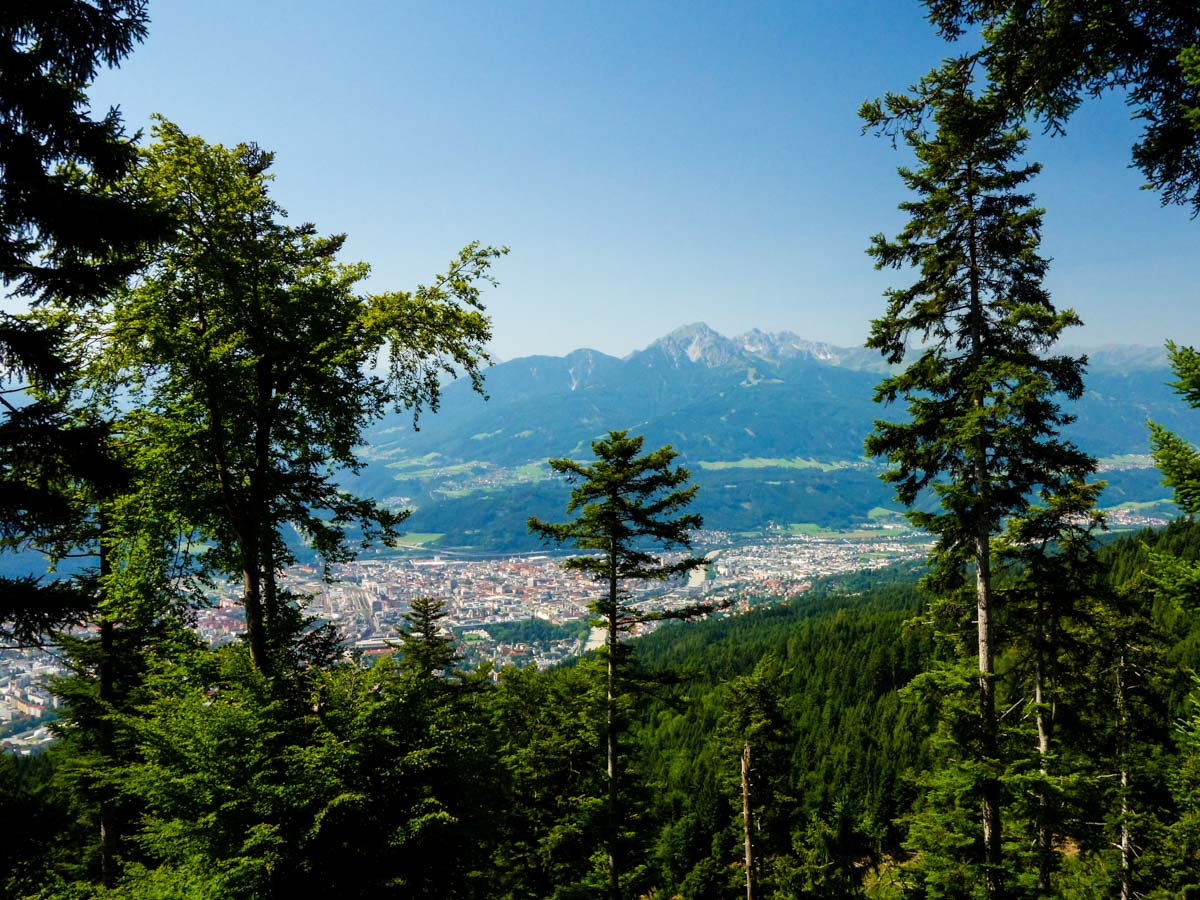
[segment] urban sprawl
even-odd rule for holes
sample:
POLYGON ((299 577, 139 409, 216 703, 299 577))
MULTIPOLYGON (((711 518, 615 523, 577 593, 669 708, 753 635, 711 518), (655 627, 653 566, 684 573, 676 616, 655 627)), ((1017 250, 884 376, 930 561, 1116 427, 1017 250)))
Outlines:
MULTIPOLYGON (((333 566, 327 581, 315 566, 296 566, 286 574, 289 589, 307 598, 308 615, 336 625, 351 652, 367 665, 376 656, 394 652, 397 633, 414 597, 433 597, 445 601, 444 625, 456 635, 465 665, 492 664, 546 667, 600 646, 605 636, 597 629, 570 629, 571 636, 545 640, 506 641, 494 626, 537 619, 550 624, 584 623, 598 589, 596 583, 562 568, 562 557, 545 554, 483 558, 477 553, 448 551, 423 553, 369 552, 355 562, 333 566)), ((930 539, 903 526, 883 525, 842 534, 794 534, 780 529, 749 543, 721 531, 700 533, 695 545, 710 562, 683 581, 629 585, 633 602, 649 611, 709 602, 720 610, 715 615, 736 615, 760 604, 788 602, 803 595, 818 578, 871 570, 926 557, 930 539)), ((63 672, 52 650, 0 649, 0 748, 27 753, 53 739, 47 724, 54 717, 56 702, 47 681, 63 672)), ((232 582, 196 614, 196 628, 213 646, 235 640, 244 630, 238 585, 232 582)), ((1157 520, 1119 512, 1109 517, 1110 524, 1128 528, 1161 523, 1157 520)))

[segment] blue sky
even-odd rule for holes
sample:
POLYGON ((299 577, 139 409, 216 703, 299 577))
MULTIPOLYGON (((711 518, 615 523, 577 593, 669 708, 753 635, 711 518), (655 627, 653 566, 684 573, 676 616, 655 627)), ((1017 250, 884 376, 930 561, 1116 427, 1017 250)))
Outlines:
MULTIPOLYGON (((907 86, 950 51, 925 24, 920 5, 899 0, 794 0, 790 2, 567 2, 451 3, 279 0, 151 0, 149 37, 116 72, 103 74, 91 94, 96 108, 119 104, 130 129, 146 128, 156 112, 212 142, 254 141, 277 152, 275 195, 297 221, 314 221, 322 231, 349 233, 346 257, 372 263, 371 290, 405 289, 430 279, 461 246, 473 240, 512 247, 495 272, 503 284, 487 294, 497 357, 564 353, 584 345, 621 356, 684 323, 703 320, 727 335, 758 327, 846 345, 860 344, 897 273, 876 273, 864 251, 871 233, 897 230, 904 193, 894 168, 908 159, 885 141, 861 135, 855 110, 864 99, 907 86)), ((1198 224, 1179 208, 1163 209, 1127 163, 1135 129, 1119 97, 1085 106, 1064 138, 1035 137, 1030 152, 1046 169, 1033 186, 1046 213, 1043 252, 1054 259, 1048 284, 1058 305, 1075 307, 1088 325, 1068 338, 1071 344, 1197 342, 1200 319, 1196 276, 1198 224)))

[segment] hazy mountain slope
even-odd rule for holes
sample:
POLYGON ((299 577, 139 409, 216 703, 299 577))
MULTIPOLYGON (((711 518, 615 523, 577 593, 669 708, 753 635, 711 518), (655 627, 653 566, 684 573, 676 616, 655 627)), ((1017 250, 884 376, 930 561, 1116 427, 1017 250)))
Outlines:
MULTIPOLYGON (((878 467, 862 459, 862 442, 876 418, 900 418, 904 411, 875 405, 870 399, 883 367, 876 354, 806 341, 795 335, 752 332, 730 339, 698 323, 679 329, 621 360, 586 348, 562 357, 529 357, 499 364, 487 372, 487 402, 462 383, 448 384, 440 412, 422 417, 418 433, 407 416, 391 416, 371 433, 358 490, 415 508, 412 530, 445 533, 448 541, 508 545, 521 540, 527 515, 559 516, 567 489, 549 482, 545 459, 556 456, 589 457, 589 442, 610 429, 629 429, 646 436, 648 447, 672 443, 702 487, 699 505, 713 527, 744 531, 774 521, 848 522, 860 519, 874 506, 892 505, 890 491, 877 481, 878 467)), ((1161 350, 1117 347, 1092 351, 1085 398, 1067 407, 1078 419, 1068 434, 1085 449, 1099 457, 1147 453, 1146 418, 1153 418, 1194 440, 1200 439, 1200 420, 1167 386, 1170 376, 1161 350)), ((1110 485, 1106 503, 1158 499, 1167 495, 1152 470, 1104 473, 1110 485)))

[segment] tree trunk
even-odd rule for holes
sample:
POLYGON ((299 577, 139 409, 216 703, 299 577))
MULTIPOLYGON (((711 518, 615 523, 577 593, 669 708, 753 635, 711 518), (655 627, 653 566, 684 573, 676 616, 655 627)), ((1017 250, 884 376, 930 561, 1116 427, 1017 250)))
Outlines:
POLYGON ((237 480, 231 471, 224 443, 226 439, 221 399, 210 385, 207 397, 209 421, 209 437, 218 481, 226 514, 233 528, 240 553, 243 579, 243 605, 246 621, 247 637, 252 663, 260 673, 268 672, 269 662, 263 610, 260 560, 261 520, 254 517, 261 507, 254 504, 256 481, 251 490, 251 499, 248 509, 243 494, 236 486, 237 480))
POLYGON ((1129 772, 1124 766, 1120 773, 1121 795, 1120 815, 1121 819, 1120 848, 1120 900, 1132 900, 1132 848, 1129 821, 1130 813, 1129 802, 1129 772))
MULTIPOLYGON (((115 650, 115 625, 108 610, 102 610, 99 623, 99 634, 101 651, 98 669, 100 710, 102 718, 98 730, 101 757, 106 765, 111 765, 115 756, 112 716, 115 700, 115 678, 113 661, 115 650)), ((99 805, 99 834, 102 884, 106 888, 113 888, 117 879, 117 829, 116 814, 109 787, 103 787, 99 805)), ((101 509, 98 515, 99 538, 98 542, 100 589, 102 593, 108 590, 108 580, 112 573, 111 555, 107 546, 108 534, 107 514, 101 509)))
POLYGON ((273 554, 267 554, 262 566, 262 596, 266 629, 270 642, 277 647, 281 646, 281 640, 284 636, 283 631, 283 620, 277 588, 276 577, 276 570, 273 554))
POLYGON ((746 900, 755 900, 753 859, 752 846, 752 827, 751 818, 749 773, 751 749, 750 745, 747 741, 743 748, 741 759, 742 817, 743 821, 746 900))
POLYGON ((267 647, 264 612, 262 598, 261 572, 256 556, 249 547, 243 546, 243 603, 246 619, 247 635, 251 659, 256 669, 261 673, 267 673, 269 669, 269 656, 267 647))
MULTIPOLYGON (((975 441, 972 477, 976 496, 974 510, 977 616, 977 638, 981 745, 983 756, 990 762, 997 760, 997 724, 995 710, 992 623, 992 575, 990 567, 991 516, 989 492, 990 474, 985 435, 981 435, 975 441)), ((1000 802, 1000 786, 996 777, 986 776, 980 784, 982 826, 986 871, 987 896, 996 900, 1004 895, 1001 867, 1002 861, 1000 802)), ((984 314, 981 291, 976 220, 973 213, 970 218, 967 244, 969 269, 970 331, 971 355, 977 367, 983 358, 982 327, 984 314)), ((981 393, 973 399, 977 409, 984 407, 984 398, 981 393)), ((968 201, 974 211, 975 199, 969 192, 968 201)), ((975 177, 968 165, 968 177, 975 177)))
POLYGON ((1117 680, 1118 744, 1118 757, 1121 762, 1120 781, 1120 900, 1132 900, 1132 862, 1133 852, 1130 822, 1132 812, 1130 806, 1130 780, 1128 768, 1129 737, 1127 663, 1125 650, 1123 646, 1118 661, 1117 680))
MULTIPOLYGON (((977 633, 981 747, 984 758, 990 763, 997 759, 998 749, 993 677, 994 673, 991 618, 992 610, 992 592, 990 566, 990 536, 985 523, 980 522, 976 538, 977 582, 977 633)), ((987 775, 980 783, 981 811, 988 897, 999 898, 1004 895, 1002 873, 1000 799, 1000 783, 993 775, 987 775)))
POLYGON ((1038 739, 1039 771, 1042 779, 1037 789, 1037 825, 1038 891, 1044 895, 1050 892, 1050 875, 1053 863, 1053 835, 1050 811, 1049 788, 1049 759, 1054 712, 1053 707, 1047 707, 1046 696, 1046 652, 1044 599, 1039 594, 1036 621, 1034 681, 1034 698, 1038 739))
POLYGON ((609 612, 607 624, 607 693, 606 726, 608 797, 608 847, 609 891, 610 900, 619 900, 620 894, 617 858, 617 841, 619 828, 618 811, 618 757, 617 734, 617 658, 619 634, 618 629, 618 592, 616 546, 610 550, 609 569, 609 612))

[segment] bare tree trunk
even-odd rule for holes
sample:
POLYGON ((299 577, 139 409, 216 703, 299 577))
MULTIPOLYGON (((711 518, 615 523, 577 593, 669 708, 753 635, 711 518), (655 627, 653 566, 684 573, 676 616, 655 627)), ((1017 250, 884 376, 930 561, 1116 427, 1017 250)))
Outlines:
MULTIPOLYGON (((115 751, 111 716, 115 700, 115 678, 113 660, 115 649, 115 624, 105 610, 100 616, 99 629, 101 651, 98 669, 100 710, 102 718, 99 729, 100 750, 105 763, 111 765, 115 751)), ((117 881, 117 831, 116 814, 109 789, 106 785, 102 790, 99 806, 99 833, 102 885, 111 889, 117 881)), ((102 593, 108 589, 108 580, 112 573, 112 562, 107 543, 109 537, 107 516, 102 507, 98 515, 99 538, 98 543, 100 586, 102 593)))
POLYGON ((618 624, 618 595, 616 547, 610 552, 609 585, 609 614, 607 624, 607 698, 606 721, 608 798, 608 848, 609 892, 610 900, 619 900, 620 894, 617 858, 617 841, 619 828, 618 809, 617 683, 617 658, 619 637, 618 624))
POLYGON ((1132 900, 1132 863, 1133 851, 1130 824, 1131 810, 1129 801, 1130 793, 1130 780, 1127 762, 1129 741, 1127 663, 1125 650, 1123 646, 1118 660, 1117 681, 1118 735, 1118 757, 1121 761, 1120 782, 1120 900, 1132 900))
MULTIPOLYGON (((993 680, 994 672, 991 619, 992 611, 992 594, 990 564, 990 537, 985 522, 980 522, 976 539, 977 587, 977 633, 981 743, 983 756, 990 761, 998 757, 997 729, 993 680)), ((1000 785, 996 778, 989 776, 984 778, 980 786, 982 822, 988 896, 992 898, 1004 897, 1001 848, 1000 785)))
POLYGON ((1034 698, 1038 739, 1039 771, 1042 779, 1037 790, 1037 817, 1038 890, 1042 895, 1050 892, 1050 877, 1053 861, 1053 837, 1048 789, 1049 773, 1049 759, 1054 711, 1052 707, 1047 707, 1045 684, 1046 676, 1044 606, 1043 598, 1039 595, 1037 608, 1034 683, 1034 698))
POLYGON ((1131 836, 1129 824, 1130 810, 1128 801, 1129 795, 1129 774, 1127 769, 1123 767, 1120 774, 1121 792, 1121 803, 1120 870, 1121 874, 1120 883, 1120 900, 1132 900, 1132 849, 1131 836))
POLYGON ((742 815, 743 821, 746 900, 755 900, 754 879, 754 865, 752 849, 752 832, 749 775, 751 748, 748 742, 743 746, 741 760, 742 815))

